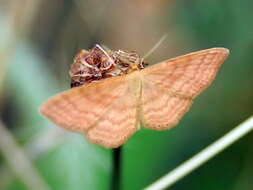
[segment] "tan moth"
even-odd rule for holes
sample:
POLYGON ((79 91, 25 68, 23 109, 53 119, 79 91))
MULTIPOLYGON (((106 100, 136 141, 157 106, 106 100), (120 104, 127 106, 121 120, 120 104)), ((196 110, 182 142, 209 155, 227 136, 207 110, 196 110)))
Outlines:
POLYGON ((71 67, 70 72, 72 89, 63 92, 49 99, 41 106, 40 110, 41 114, 58 125, 68 130, 85 134, 88 140, 92 143, 100 145, 107 148, 115 148, 120 146, 124 143, 142 126, 149 129, 160 130, 164 130, 169 129, 177 124, 182 117, 189 109, 195 97, 207 87, 209 86, 215 77, 218 70, 229 54, 229 50, 224 48, 213 48, 192 53, 163 61, 159 63, 149 66, 137 53, 124 51, 120 50, 116 51, 112 51, 97 45, 89 51, 83 50, 77 54, 71 67))

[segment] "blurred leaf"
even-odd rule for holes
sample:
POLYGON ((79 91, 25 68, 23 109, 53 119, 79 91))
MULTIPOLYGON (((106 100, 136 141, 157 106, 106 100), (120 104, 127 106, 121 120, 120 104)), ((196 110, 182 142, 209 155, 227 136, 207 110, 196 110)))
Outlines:
POLYGON ((49 153, 38 161, 39 167, 53 189, 66 190, 72 189, 73 190, 78 190, 87 189, 91 190, 104 189, 109 189, 110 181, 110 171, 111 165, 110 152, 85 142, 83 137, 79 135, 75 135, 71 141, 68 141, 64 144, 55 150, 49 153))

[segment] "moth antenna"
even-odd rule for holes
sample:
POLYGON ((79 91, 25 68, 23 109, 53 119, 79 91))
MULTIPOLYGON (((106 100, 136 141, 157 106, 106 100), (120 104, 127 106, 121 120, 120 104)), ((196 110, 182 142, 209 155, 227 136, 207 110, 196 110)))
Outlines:
POLYGON ((162 43, 163 41, 164 43, 164 41, 168 36, 168 34, 164 34, 156 44, 144 55, 142 59, 144 60, 145 59, 153 53, 162 43))

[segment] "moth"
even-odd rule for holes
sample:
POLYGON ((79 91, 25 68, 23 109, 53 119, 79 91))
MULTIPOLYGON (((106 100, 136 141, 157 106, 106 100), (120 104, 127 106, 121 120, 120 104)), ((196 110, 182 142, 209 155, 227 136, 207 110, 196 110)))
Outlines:
POLYGON ((89 51, 82 50, 77 54, 70 69, 71 83, 71 89, 54 96, 45 102, 40 108, 40 113, 47 118, 63 128, 86 135, 86 138, 92 143, 108 148, 115 148, 120 146, 126 142, 141 126, 148 129, 159 130, 166 130, 177 125, 182 116, 188 111, 193 102, 193 99, 209 86, 214 79, 218 70, 229 54, 229 50, 224 48, 214 48, 203 50, 166 60, 150 66, 135 52, 119 50, 114 51, 97 45, 89 51))

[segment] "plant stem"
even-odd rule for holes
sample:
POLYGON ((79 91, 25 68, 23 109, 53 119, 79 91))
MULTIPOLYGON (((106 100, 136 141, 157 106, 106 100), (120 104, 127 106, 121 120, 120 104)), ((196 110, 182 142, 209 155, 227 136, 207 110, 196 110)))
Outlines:
POLYGON ((122 149, 120 146, 119 148, 113 149, 113 161, 112 178, 112 190, 120 190, 121 176, 121 153, 122 149))
POLYGON ((169 187, 197 168, 199 167, 219 153, 235 142, 241 138, 245 135, 253 130, 253 116, 251 116, 251 117, 239 125, 222 137, 213 143, 197 154, 188 160, 183 163, 172 171, 144 189, 145 190, 161 190, 169 187))

